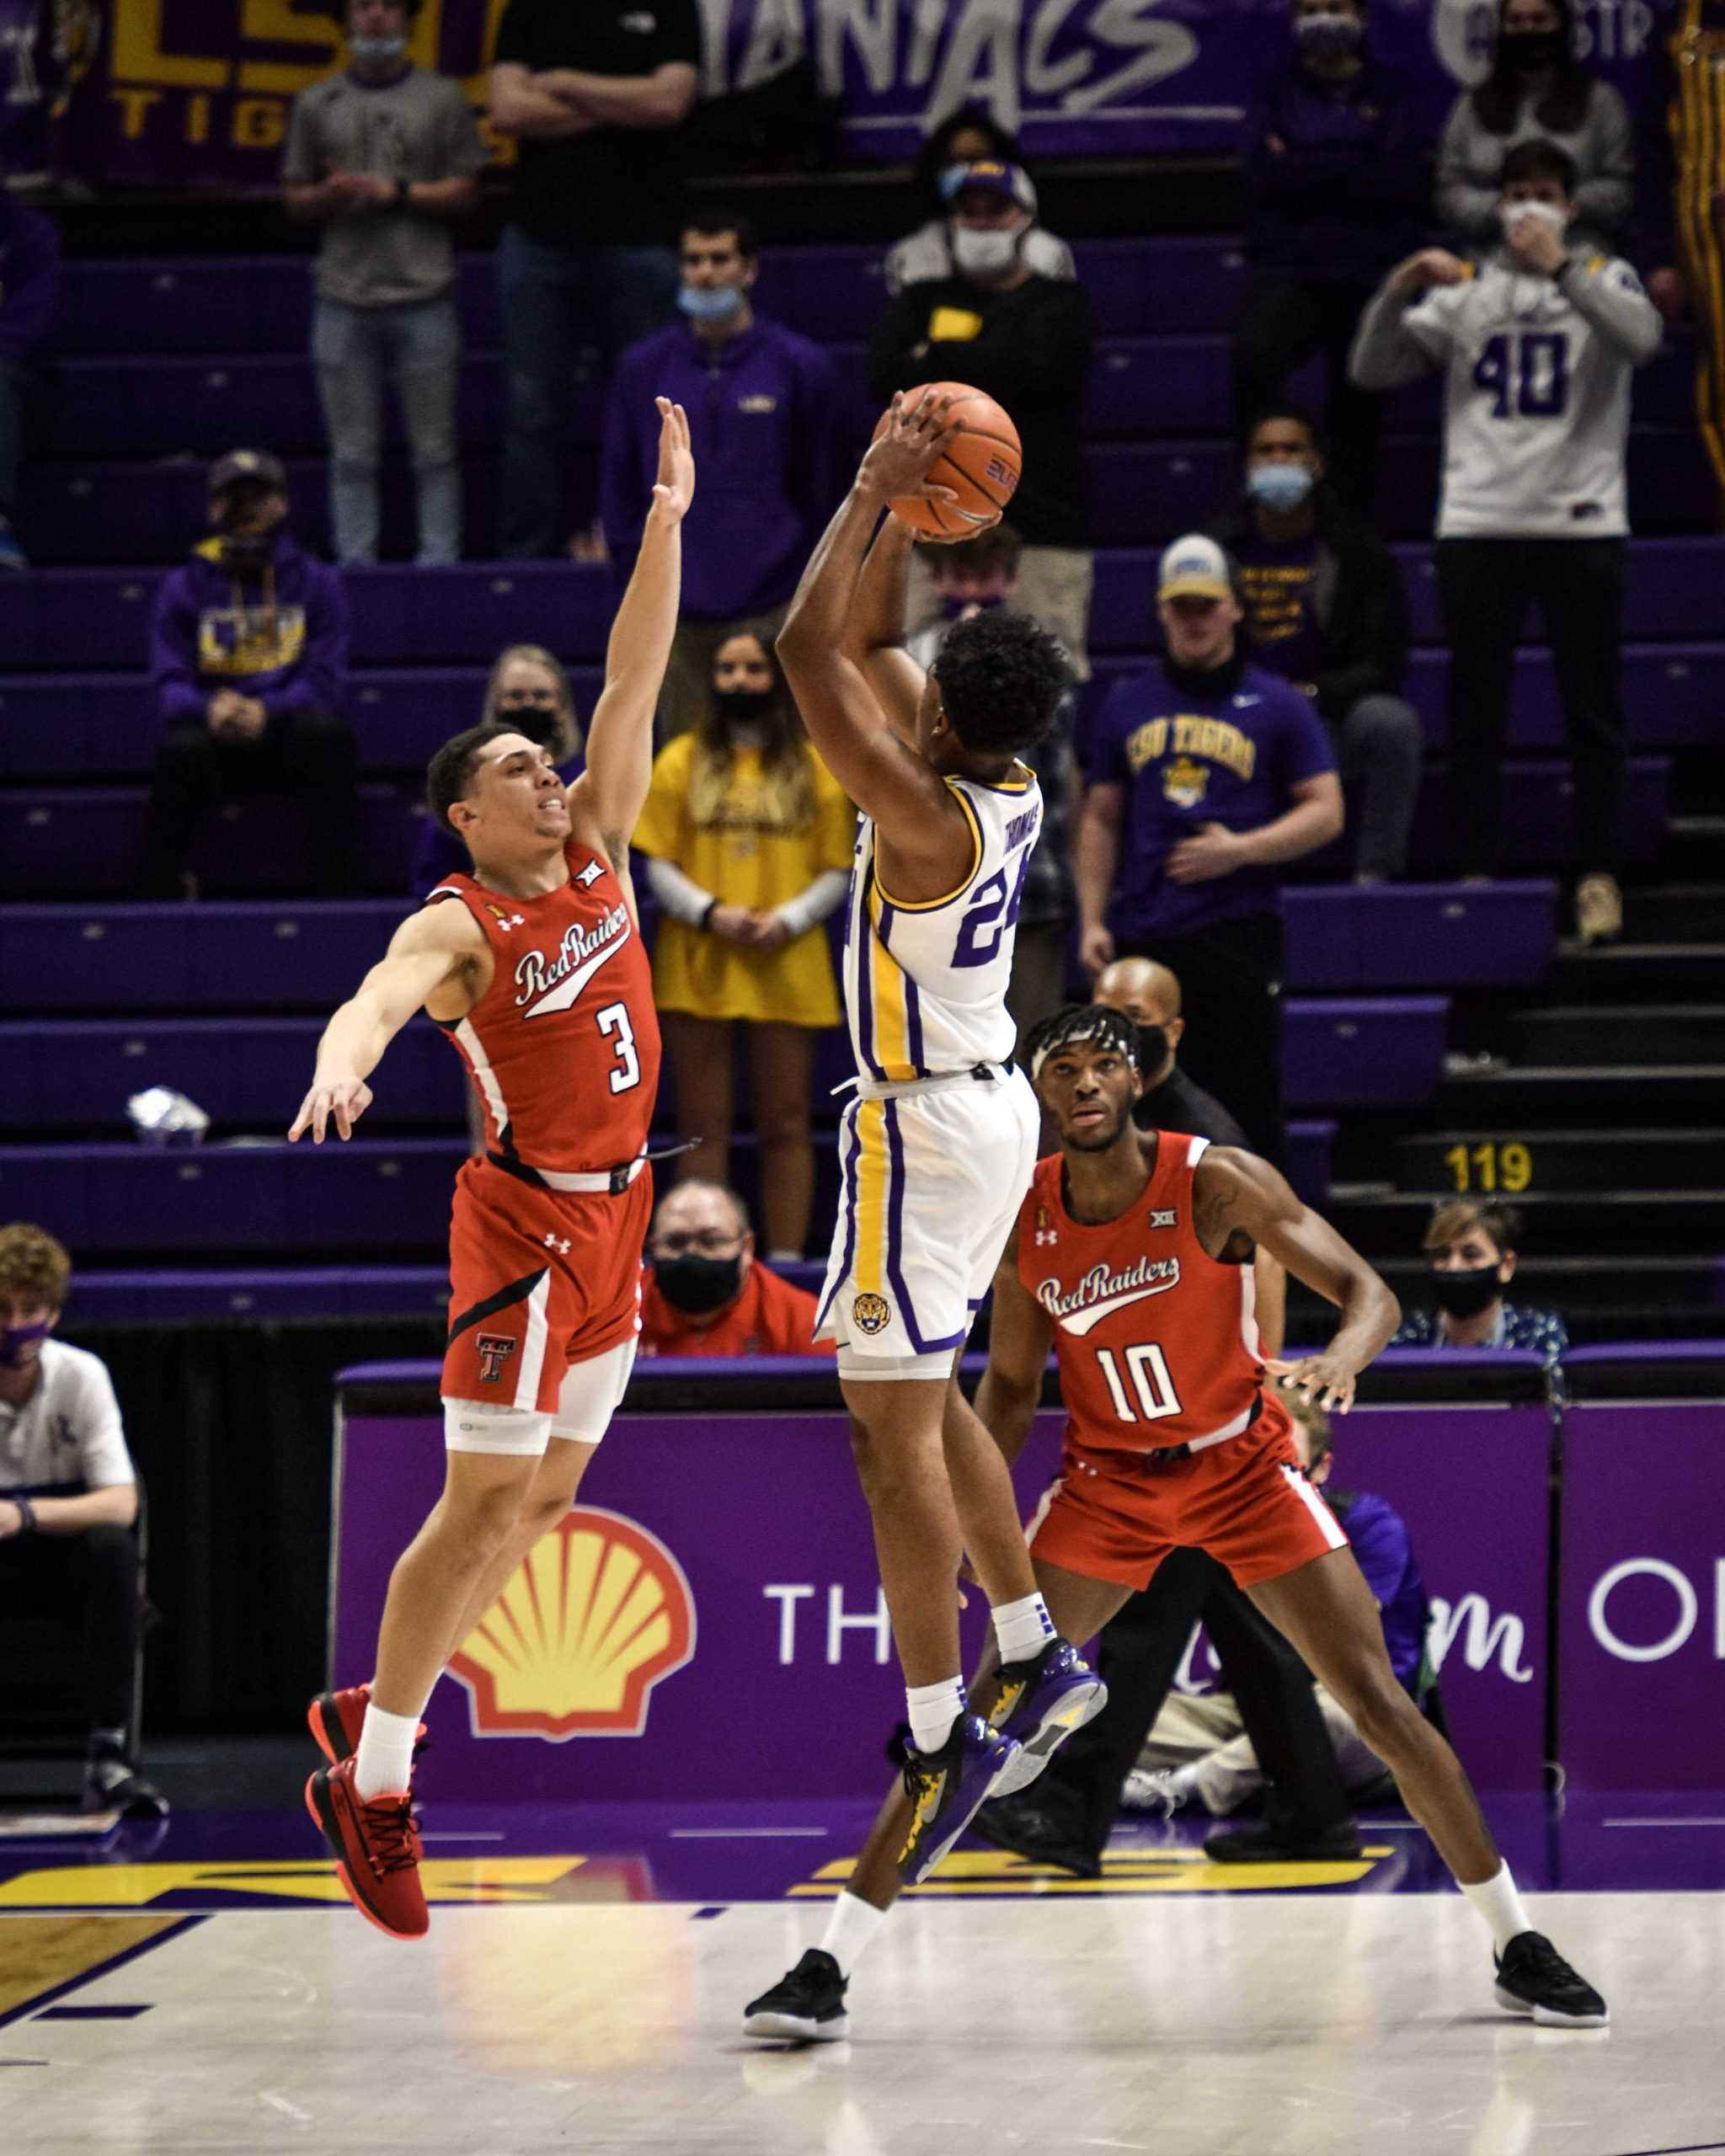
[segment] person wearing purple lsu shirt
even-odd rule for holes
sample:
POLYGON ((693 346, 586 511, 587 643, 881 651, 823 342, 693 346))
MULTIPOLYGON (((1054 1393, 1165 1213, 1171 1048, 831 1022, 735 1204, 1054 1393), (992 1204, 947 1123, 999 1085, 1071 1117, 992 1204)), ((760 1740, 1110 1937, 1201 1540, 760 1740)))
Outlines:
POLYGON ((1166 652, 1143 673, 1115 686, 1091 728, 1085 761, 1089 785, 1076 841, 1081 958, 1092 977, 1117 956, 1143 955, 1173 969, 1182 982, 1194 1054, 1188 1059, 1193 1081, 1226 1098, 1257 1147, 1273 1160, 1281 1153, 1280 994, 1284 945, 1279 867, 1327 845, 1343 828, 1343 796, 1332 746, 1309 700, 1284 680, 1248 663, 1238 637, 1243 614, 1232 563, 1215 542, 1195 533, 1174 541, 1161 558, 1157 604, 1166 652))

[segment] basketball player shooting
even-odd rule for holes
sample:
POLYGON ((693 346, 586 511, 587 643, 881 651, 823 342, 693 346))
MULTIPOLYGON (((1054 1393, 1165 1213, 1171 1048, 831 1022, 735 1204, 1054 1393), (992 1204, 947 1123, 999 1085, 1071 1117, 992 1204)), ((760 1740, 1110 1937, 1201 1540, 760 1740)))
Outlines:
MULTIPOLYGON (((1067 1412, 1060 1472, 1030 1533, 1035 1577, 1059 1630, 1082 1642, 1106 1625, 1174 1547, 1203 1548, 1222 1563, 1351 1716, 1493 1935, 1498 2004, 1547 2026, 1599 2027, 1609 2020, 1605 2002, 1530 1924, 1459 1760, 1395 1678, 1376 1608, 1342 1529, 1299 1467, 1286 1407, 1263 1380, 1268 1370, 1329 1412, 1348 1412, 1359 1373, 1380 1353, 1400 1318, 1395 1298, 1367 1262, 1260 1157, 1194 1137, 1135 1129, 1131 1109, 1142 1091, 1135 1025, 1096 1005, 1069 1008, 1034 1028, 1027 1044, 1038 1097, 1058 1136, 1059 1150, 1040 1161, 995 1278, 989 1364, 976 1401, 1004 1465, 1016 1460, 1032 1428, 1051 1349, 1067 1412), (1253 1257, 1260 1247, 1341 1311, 1328 1348, 1290 1364, 1263 1357, 1254 1311, 1253 1257)), ((846 2033, 845 1992, 857 1959, 900 1889, 892 1853, 905 1829, 907 1803, 896 1791, 886 1801, 820 1948, 745 2009, 745 2033, 786 2041, 830 2041, 846 2033)), ((988 1651, 975 1684, 985 1708, 999 1678, 988 1651)))
POLYGON ((390 1936, 418 1938, 428 1927, 409 1790, 421 1716, 449 1657, 488 1611, 531 1547, 563 1517, 626 1386, 639 1329, 640 1257, 652 1203, 645 1150, 660 1059, 658 1026, 628 865, 628 844, 649 787, 653 718, 676 623, 681 583, 681 523, 693 495, 694 468, 685 412, 660 398, 660 463, 638 563, 613 624, 583 774, 565 789, 546 750, 503 722, 480 725, 446 743, 429 767, 431 805, 466 841, 473 871, 449 877, 409 920, 322 1036, 313 1080, 288 1136, 347 1139, 373 1097, 368 1081, 392 1038, 422 1006, 450 1038, 466 1065, 484 1114, 488 1150, 458 1171, 451 1226, 451 1321, 442 1375, 447 1462, 443 1496, 393 1571, 371 1683, 321 1694, 310 1709, 311 1730, 331 1764, 312 1775, 306 1797, 355 1905, 390 1936))
MULTIPOLYGON (((812 741, 862 814, 850 894, 844 968, 846 1012, 859 1076, 841 1133, 841 1210, 821 1299, 820 1334, 836 1338, 839 1374, 905 1682, 913 1740, 905 1774, 910 1799, 897 1860, 905 1880, 924 1876, 991 1791, 1021 1786, 1058 1742, 1100 1709, 1104 1689, 1052 1625, 1031 1570, 1006 1464, 957 1389, 955 1364, 1034 1166, 1039 1115, 1027 1081, 1008 1062, 1017 1033, 1005 1005, 1020 889, 1043 814, 1035 775, 1018 759, 1050 726, 1067 677, 1060 648, 1025 616, 982 616, 955 627, 928 675, 889 638, 873 644, 860 631, 881 603, 858 590, 871 539, 889 501, 952 499, 927 476, 956 435, 948 399, 925 394, 912 409, 900 398, 807 568, 777 646, 812 741), (1002 1673, 992 1726, 965 1711, 954 1579, 965 1550, 991 1604, 1002 1673)), ((900 625, 908 543, 901 527, 890 548, 900 625)))

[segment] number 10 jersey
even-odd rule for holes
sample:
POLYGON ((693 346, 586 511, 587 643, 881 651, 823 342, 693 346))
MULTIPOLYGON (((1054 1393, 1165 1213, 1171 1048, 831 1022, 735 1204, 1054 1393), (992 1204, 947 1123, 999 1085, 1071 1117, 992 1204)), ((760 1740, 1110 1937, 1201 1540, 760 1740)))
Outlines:
POLYGON ((1010 1058, 1017 1030, 1005 1003, 1026 870, 1042 825, 1043 801, 1034 774, 1018 764, 1021 777, 996 784, 950 776, 945 780, 971 824, 975 861, 964 883, 943 899, 900 902, 881 886, 873 819, 860 820, 846 912, 843 970, 846 1010, 859 1074, 867 1082, 902 1083, 1010 1058))

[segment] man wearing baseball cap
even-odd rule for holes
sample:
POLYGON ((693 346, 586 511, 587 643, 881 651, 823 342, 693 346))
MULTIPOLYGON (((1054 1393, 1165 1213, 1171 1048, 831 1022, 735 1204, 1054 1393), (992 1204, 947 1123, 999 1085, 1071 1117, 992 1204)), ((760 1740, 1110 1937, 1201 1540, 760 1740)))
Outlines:
POLYGON ((221 456, 207 475, 207 515, 213 531, 158 589, 151 625, 151 685, 155 709, 165 729, 156 760, 138 883, 147 896, 195 895, 190 863, 200 830, 219 803, 241 794, 293 794, 304 814, 312 883, 320 894, 338 894, 355 886, 358 759, 352 734, 340 712, 349 643, 349 608, 339 571, 304 554, 284 528, 290 501, 283 463, 270 451, 241 448, 221 456))
POLYGON ((1115 687, 1091 729, 1085 760, 1090 783, 1076 841, 1081 956, 1092 977, 1117 956, 1144 955, 1174 969, 1183 985, 1191 1042, 1185 1059, 1194 1082, 1227 1100, 1257 1147, 1274 1160, 1281 1150, 1280 992, 1284 947, 1279 866, 1328 844, 1343 828, 1343 798, 1332 747, 1308 699, 1286 681, 1248 663, 1238 634, 1243 614, 1229 556, 1205 535, 1179 537, 1162 554, 1156 595, 1165 653, 1147 670, 1115 687))

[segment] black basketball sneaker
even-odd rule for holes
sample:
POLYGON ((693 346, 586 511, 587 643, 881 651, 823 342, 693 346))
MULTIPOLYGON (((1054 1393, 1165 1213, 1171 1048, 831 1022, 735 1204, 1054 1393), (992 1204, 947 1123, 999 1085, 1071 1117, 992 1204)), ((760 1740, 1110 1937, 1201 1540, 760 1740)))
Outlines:
POLYGON ((748 2004, 745 2010, 744 2033, 747 2036, 805 2043, 837 2041, 847 2036, 848 2020, 844 2004, 847 1983, 833 1956, 820 1948, 810 1948, 779 1983, 748 2004))
POLYGON ((932 1870, 1017 1760, 1021 1748, 1015 1740, 990 1728, 980 1716, 966 1714, 958 1718, 945 1743, 938 1751, 926 1754, 910 1745, 906 1749, 903 1783, 915 1808, 911 1825, 897 1860, 900 1878, 906 1886, 917 1884, 932 1870))
POLYGON ((1500 1956, 1494 1955, 1496 1974, 1494 1993, 1498 2004, 1512 2013, 1530 2017, 1538 2025, 1550 2027, 1599 2028, 1610 2025, 1610 2012, 1602 1997, 1572 1967, 1543 1935, 1530 1930, 1514 1936, 1500 1956))

